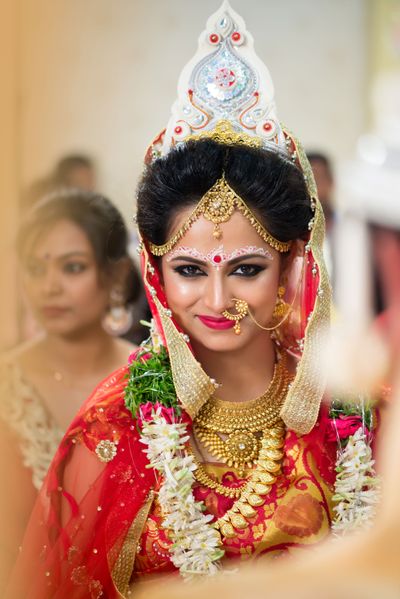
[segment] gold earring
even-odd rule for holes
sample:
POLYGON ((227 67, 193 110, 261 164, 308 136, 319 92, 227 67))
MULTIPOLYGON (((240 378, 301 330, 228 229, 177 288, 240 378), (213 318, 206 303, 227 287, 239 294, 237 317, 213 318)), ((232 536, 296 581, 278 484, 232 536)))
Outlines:
POLYGON ((237 312, 235 315, 226 310, 221 313, 227 319, 231 321, 235 321, 234 327, 233 327, 235 334, 239 335, 241 331, 240 328, 240 321, 247 315, 248 311, 248 303, 244 300, 234 298, 234 307, 237 312))
POLYGON ((223 311, 223 316, 230 320, 237 320, 234 329, 236 334, 240 334, 240 321, 247 313, 256 326, 265 331, 273 331, 281 326, 286 320, 290 314, 297 296, 298 286, 291 305, 287 304, 283 299, 286 287, 280 286, 278 290, 278 296, 273 315, 279 321, 273 326, 269 327, 265 327, 259 324, 252 313, 246 301, 236 298, 232 298, 235 303, 235 307, 238 312, 236 315, 231 314, 227 311, 223 311))
POLYGON ((289 304, 286 303, 283 299, 286 289, 283 285, 278 287, 278 292, 276 304, 274 309, 273 316, 275 319, 279 319, 285 316, 290 308, 289 304))

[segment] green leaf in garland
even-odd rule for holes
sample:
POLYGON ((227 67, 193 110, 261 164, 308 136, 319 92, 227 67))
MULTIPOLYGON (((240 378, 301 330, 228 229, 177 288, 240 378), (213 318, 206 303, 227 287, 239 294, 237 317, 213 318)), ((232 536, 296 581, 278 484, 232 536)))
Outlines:
POLYGON ((132 363, 129 368, 128 381, 125 391, 125 404, 127 408, 132 414, 136 418, 139 406, 150 402, 154 404, 157 402, 168 408, 173 407, 179 417, 181 410, 176 394, 168 354, 165 348, 161 347, 160 351, 156 352, 150 349, 143 350, 132 363))

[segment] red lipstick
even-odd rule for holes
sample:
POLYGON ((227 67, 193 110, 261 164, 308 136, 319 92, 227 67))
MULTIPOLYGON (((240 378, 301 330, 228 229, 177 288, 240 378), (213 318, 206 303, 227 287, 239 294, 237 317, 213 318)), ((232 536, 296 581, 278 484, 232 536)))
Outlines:
POLYGON ((223 317, 215 317, 204 315, 198 315, 199 320, 206 326, 209 328, 219 330, 224 330, 232 328, 234 326, 235 322, 227 319, 223 317))

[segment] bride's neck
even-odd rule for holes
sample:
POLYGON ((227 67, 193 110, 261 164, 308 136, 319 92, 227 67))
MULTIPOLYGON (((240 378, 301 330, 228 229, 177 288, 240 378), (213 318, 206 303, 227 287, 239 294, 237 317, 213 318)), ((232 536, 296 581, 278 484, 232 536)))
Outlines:
POLYGON ((221 385, 216 394, 220 399, 239 402, 251 400, 263 393, 272 379, 276 357, 275 346, 269 335, 258 335, 251 343, 237 351, 223 352, 211 351, 202 346, 194 347, 196 357, 209 376, 213 378, 221 385))

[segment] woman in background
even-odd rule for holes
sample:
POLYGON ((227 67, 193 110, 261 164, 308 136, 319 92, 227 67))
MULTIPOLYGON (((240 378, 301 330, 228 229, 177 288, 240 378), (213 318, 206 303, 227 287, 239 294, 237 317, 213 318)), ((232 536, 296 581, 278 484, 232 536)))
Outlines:
POLYGON ((116 336, 126 333, 132 323, 132 316, 126 306, 137 300, 141 293, 140 279, 127 251, 128 234, 122 216, 109 200, 99 195, 81 191, 63 190, 52 194, 37 204, 27 217, 20 232, 18 246, 22 269, 22 282, 31 308, 44 334, 4 356, 1 365, 0 410, 1 444, 11 505, 3 507, 4 529, 1 538, 11 540, 7 552, 12 562, 34 501, 55 451, 72 418, 87 395, 103 377, 123 365, 136 346, 116 336))

